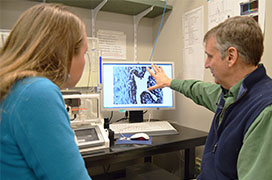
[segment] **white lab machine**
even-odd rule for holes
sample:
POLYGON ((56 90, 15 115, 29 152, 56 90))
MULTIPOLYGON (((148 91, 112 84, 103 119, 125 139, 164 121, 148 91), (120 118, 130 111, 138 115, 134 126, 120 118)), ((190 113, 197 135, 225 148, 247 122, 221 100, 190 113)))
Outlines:
POLYGON ((104 129, 104 120, 101 116, 100 109, 100 103, 99 105, 100 100, 99 94, 80 94, 80 92, 70 92, 73 94, 63 95, 63 97, 65 102, 66 108, 70 118, 71 122, 71 126, 75 133, 75 139, 81 153, 82 152, 88 151, 99 150, 109 148, 110 144, 108 136, 107 130, 104 129))

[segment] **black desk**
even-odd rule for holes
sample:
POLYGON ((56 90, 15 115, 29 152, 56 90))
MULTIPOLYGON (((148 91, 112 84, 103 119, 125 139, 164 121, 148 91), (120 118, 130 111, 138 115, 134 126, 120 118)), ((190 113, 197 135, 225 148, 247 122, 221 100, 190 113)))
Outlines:
POLYGON ((120 162, 131 160, 144 157, 146 161, 151 161, 151 156, 157 154, 180 150, 185 149, 185 173, 184 175, 185 179, 189 179, 194 178, 195 158, 195 147, 199 146, 204 145, 208 134, 209 133, 189 128, 180 126, 175 124, 171 124, 179 131, 179 135, 152 136, 152 145, 114 145, 109 149, 103 150, 96 152, 86 152, 82 153, 86 166, 87 167, 91 167, 107 165, 120 162))

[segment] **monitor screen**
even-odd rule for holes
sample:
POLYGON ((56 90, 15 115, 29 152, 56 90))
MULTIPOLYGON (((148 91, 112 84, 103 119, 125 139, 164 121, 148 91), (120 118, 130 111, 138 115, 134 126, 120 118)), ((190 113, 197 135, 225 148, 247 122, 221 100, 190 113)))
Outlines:
POLYGON ((149 68, 152 70, 151 64, 155 64, 162 67, 168 77, 172 79, 174 75, 174 62, 133 62, 135 61, 116 62, 110 61, 112 62, 102 61, 102 83, 103 87, 102 96, 102 110, 125 110, 129 111, 133 110, 158 109, 174 109, 174 91, 167 87, 165 88, 148 91, 147 88, 155 85, 155 80, 146 69, 149 68))

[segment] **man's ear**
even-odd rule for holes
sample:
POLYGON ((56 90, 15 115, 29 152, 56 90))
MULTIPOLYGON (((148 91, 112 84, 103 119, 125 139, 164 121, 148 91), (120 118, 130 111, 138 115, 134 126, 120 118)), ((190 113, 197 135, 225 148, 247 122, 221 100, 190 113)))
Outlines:
POLYGON ((227 53, 228 57, 227 59, 229 67, 233 66, 238 60, 238 52, 236 48, 234 47, 230 47, 227 49, 227 53))

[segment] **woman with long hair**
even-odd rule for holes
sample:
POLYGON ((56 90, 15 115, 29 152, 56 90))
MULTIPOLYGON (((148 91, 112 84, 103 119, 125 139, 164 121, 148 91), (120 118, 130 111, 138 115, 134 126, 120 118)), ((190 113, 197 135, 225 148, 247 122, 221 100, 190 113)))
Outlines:
POLYGON ((0 51, 0 125, 1 136, 0 139, 1 144, 0 153, 1 178, 6 179, 18 179, 22 180, 26 179, 30 180, 35 179, 54 179, 58 180, 63 179, 90 179, 83 160, 76 143, 74 139, 74 133, 70 126, 70 121, 68 116, 60 89, 74 86, 80 79, 85 63, 84 55, 87 50, 87 39, 84 23, 75 15, 69 11, 62 5, 42 3, 32 7, 23 13, 11 31, 3 47, 0 51))

